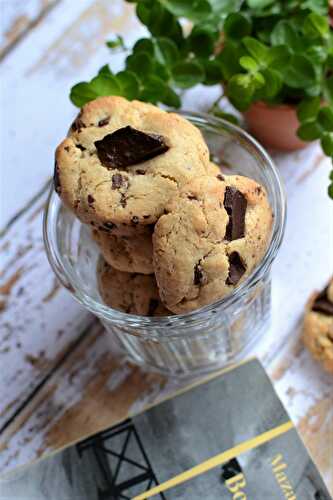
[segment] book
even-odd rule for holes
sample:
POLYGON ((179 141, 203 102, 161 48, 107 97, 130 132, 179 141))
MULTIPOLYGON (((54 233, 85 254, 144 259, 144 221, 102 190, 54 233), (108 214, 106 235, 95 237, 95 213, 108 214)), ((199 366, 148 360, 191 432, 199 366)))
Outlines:
POLYGON ((264 369, 258 360, 254 359, 239 365, 207 380, 131 418, 29 466, 20 468, 0 478, 0 500, 96 500, 119 499, 209 500, 226 499, 272 500, 276 499, 303 500, 331 500, 331 496, 277 395, 264 369))

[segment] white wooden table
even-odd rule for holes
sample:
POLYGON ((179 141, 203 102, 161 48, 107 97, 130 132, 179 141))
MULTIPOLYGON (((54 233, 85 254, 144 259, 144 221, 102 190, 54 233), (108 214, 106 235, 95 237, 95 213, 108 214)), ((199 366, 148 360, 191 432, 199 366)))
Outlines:
MULTIPOLYGON (((123 55, 111 55, 103 42, 114 33, 122 33, 130 44, 144 32, 134 17, 131 5, 119 0, 0 0, 1 12, 0 57, 1 85, 1 115, 0 240, 0 473, 31 461, 87 434, 109 426, 116 420, 139 409, 175 388, 175 383, 127 364, 123 366, 107 352, 102 329, 96 320, 81 308, 57 282, 46 260, 42 239, 42 215, 53 165, 53 152, 76 112, 68 99, 68 90, 73 83, 91 77, 99 67, 112 59, 113 68, 121 67, 123 55)), ((256 354, 262 359, 281 397, 325 479, 329 488, 333 492, 333 378, 324 373, 304 349, 300 340, 300 329, 304 304, 313 289, 322 287, 332 273, 333 237, 332 219, 333 205, 326 195, 329 161, 323 157, 317 144, 298 153, 274 157, 285 180, 288 197, 288 220, 285 239, 273 271, 273 324, 256 354)), ((218 89, 204 90, 198 87, 185 98, 186 107, 205 110, 217 95, 218 89)))

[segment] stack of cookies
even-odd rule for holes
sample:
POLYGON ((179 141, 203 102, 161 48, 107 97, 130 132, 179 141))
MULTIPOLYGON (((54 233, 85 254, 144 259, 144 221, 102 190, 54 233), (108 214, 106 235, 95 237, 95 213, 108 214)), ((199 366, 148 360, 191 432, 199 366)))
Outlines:
POLYGON ((87 104, 72 125, 67 138, 57 147, 54 180, 55 189, 65 204, 83 223, 91 225, 93 237, 100 249, 102 257, 97 269, 101 296, 107 305, 127 313, 152 316, 185 313, 216 301, 232 291, 239 283, 247 277, 263 257, 270 237, 272 221, 272 213, 264 188, 254 181, 245 177, 222 175, 220 169, 210 162, 208 148, 199 130, 184 118, 174 113, 169 113, 149 104, 113 96, 100 98, 87 104))

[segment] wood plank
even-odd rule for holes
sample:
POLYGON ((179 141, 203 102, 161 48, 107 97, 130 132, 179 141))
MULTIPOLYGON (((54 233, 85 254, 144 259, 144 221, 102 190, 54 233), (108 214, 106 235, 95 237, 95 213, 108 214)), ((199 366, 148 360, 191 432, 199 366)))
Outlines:
MULTIPOLYGON (((33 194, 40 189, 52 173, 54 149, 66 134, 69 124, 77 113, 77 109, 69 101, 69 91, 72 85, 78 81, 91 78, 96 72, 98 68, 110 60, 110 53, 104 43, 107 38, 116 32, 123 33, 130 44, 141 31, 136 29, 138 22, 131 14, 134 7, 122 0, 81 0, 77 3, 70 0, 62 0, 52 10, 43 21, 25 36, 21 43, 17 44, 0 64, 0 70, 3 77, 0 99, 0 107, 6 119, 6 127, 2 127, 2 174, 6 180, 6 191, 3 196, 0 214, 0 228, 4 227, 20 208, 26 204, 33 194), (17 179, 20 179, 20 197, 12 196, 17 190, 17 179)), ((124 55, 118 54, 112 57, 112 65, 116 69, 121 67, 124 55)))
POLYGON ((42 238, 42 216, 49 188, 49 184, 18 220, 14 221, 0 241, 0 259, 1 263, 0 280, 0 299, 1 303, 0 322, 0 361, 1 367, 0 390, 0 429, 4 426, 24 403, 29 396, 57 364, 72 343, 79 337, 83 327, 93 318, 83 310, 57 282, 47 261, 42 238))
POLYGON ((37 26, 60 0, 1 0, 0 9, 1 20, 0 31, 0 61, 4 58, 15 45, 20 42, 29 31, 37 26))

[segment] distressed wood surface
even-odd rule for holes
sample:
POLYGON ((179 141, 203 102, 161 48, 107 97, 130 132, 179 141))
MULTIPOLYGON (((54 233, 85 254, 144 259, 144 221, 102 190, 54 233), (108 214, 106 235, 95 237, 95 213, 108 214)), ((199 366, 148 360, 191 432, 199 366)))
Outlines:
POLYGON ((19 42, 20 42, 27 33, 41 22, 56 4, 62 0, 0 0, 0 15, 1 19, 0 32, 0 60, 19 42))
MULTIPOLYGON (((41 219, 46 197, 46 183, 51 172, 54 147, 62 137, 75 112, 68 100, 67 91, 74 82, 88 78, 110 58, 103 41, 116 32, 122 32, 130 44, 144 32, 131 14, 132 7, 121 0, 81 0, 77 2, 61 0, 49 10, 40 22, 33 23, 21 39, 14 40, 0 66, 5 78, 0 105, 5 112, 7 126, 3 133, 3 164, 1 168, 6 180, 0 225, 3 229, 0 248, 0 472, 28 462, 110 425, 129 413, 134 413, 179 387, 177 383, 128 364, 122 364, 108 352, 102 328, 56 282, 47 262, 42 245, 41 219)), ((332 207, 326 195, 327 178, 329 165, 316 145, 297 154, 274 156, 286 182, 289 205, 288 221, 285 239, 273 270, 273 312, 272 325, 256 353, 262 359, 282 399, 333 493, 333 422, 332 377, 325 375, 304 349, 300 340, 301 319, 305 302, 313 289, 322 287, 332 272, 331 258, 332 246, 332 207)), ((217 95, 218 89, 204 90, 199 87, 186 95, 184 108, 205 111, 217 95)), ((112 56, 112 67, 120 67, 123 55, 112 56)), ((39 2, 16 2, 27 6, 39 2)))

